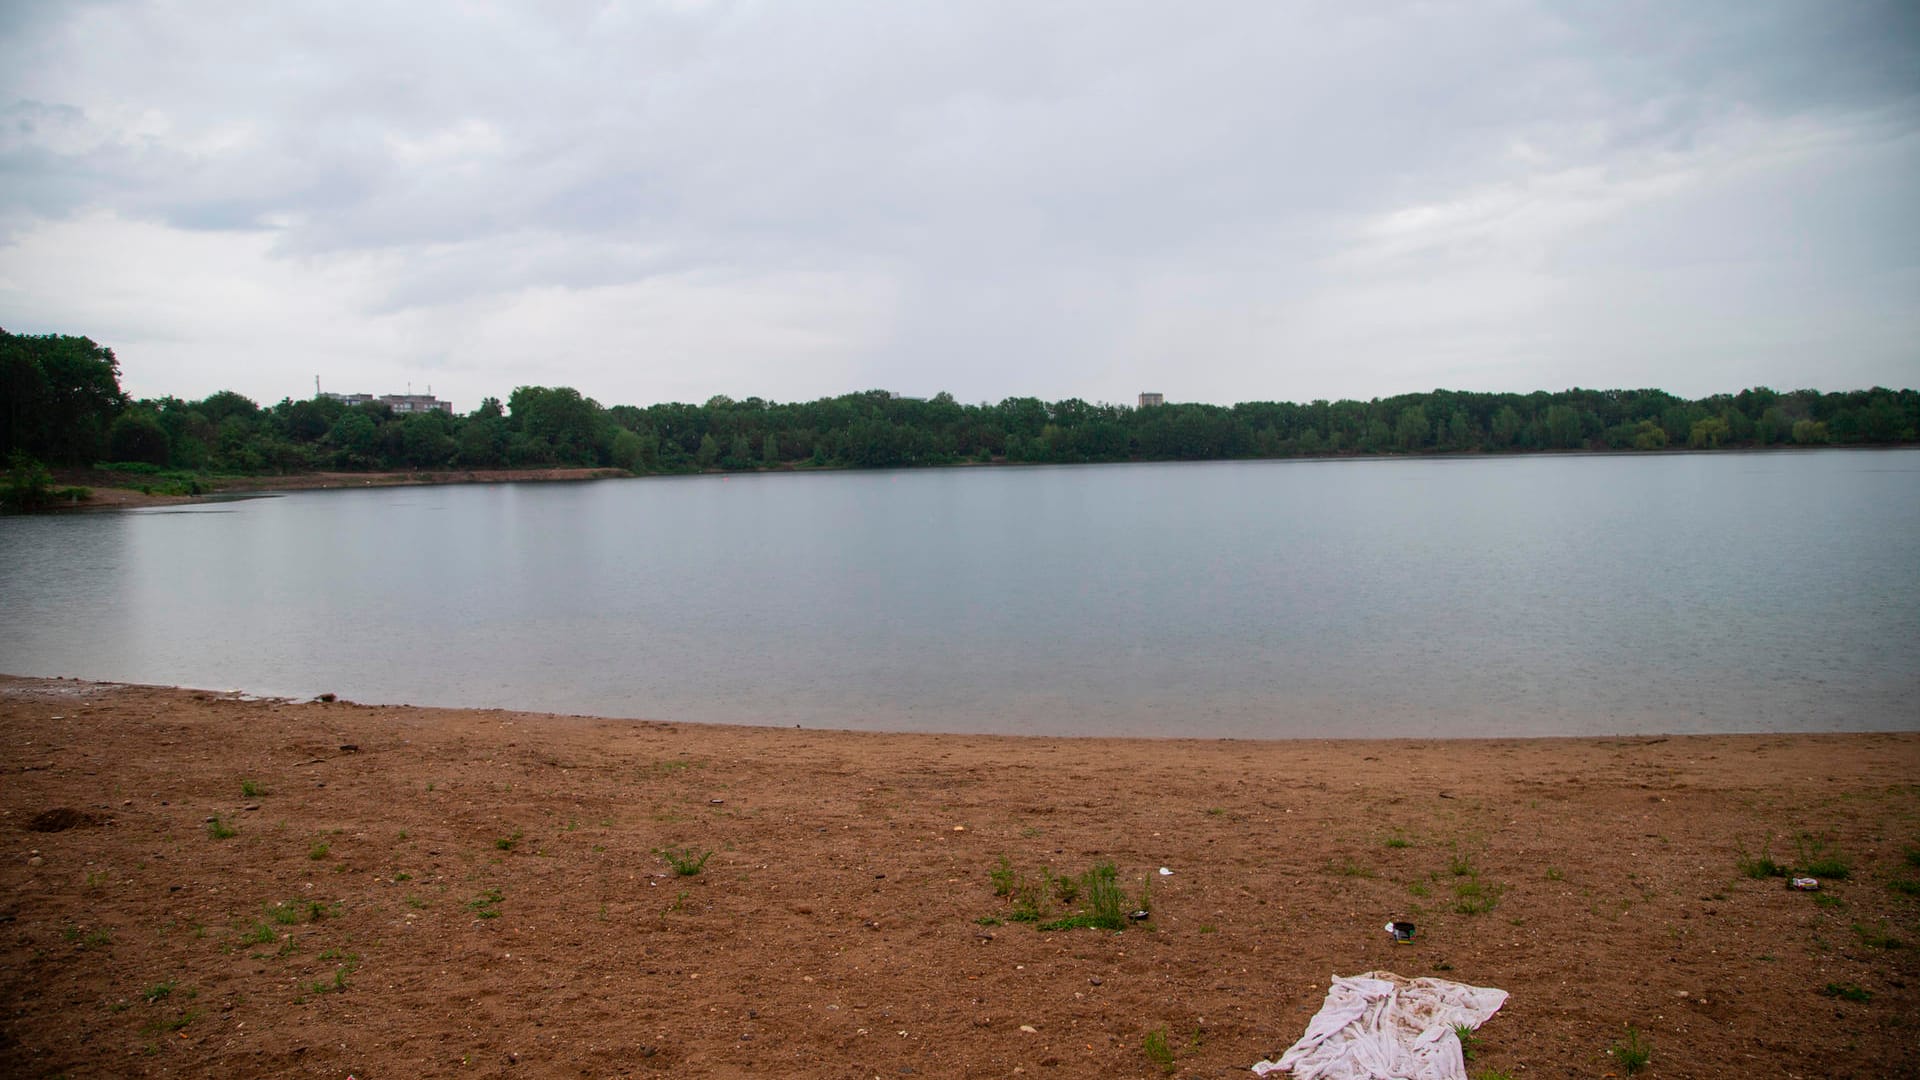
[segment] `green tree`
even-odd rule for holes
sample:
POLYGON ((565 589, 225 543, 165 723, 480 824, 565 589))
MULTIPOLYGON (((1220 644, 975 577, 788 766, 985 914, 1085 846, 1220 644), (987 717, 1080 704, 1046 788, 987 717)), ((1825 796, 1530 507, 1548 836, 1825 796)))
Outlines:
POLYGON ((1447 440, 1450 445, 1457 449, 1469 449, 1477 443, 1477 434, 1468 413, 1463 409, 1455 409, 1449 421, 1447 440))
POLYGON ((1402 410, 1396 423, 1395 438, 1401 449, 1410 451, 1422 448, 1429 439, 1431 428, 1427 414, 1423 406, 1415 405, 1402 410))
POLYGON ((108 427, 127 402, 119 383, 119 366, 112 350, 98 345, 88 338, 63 335, 13 335, 0 328, 0 451, 20 450, 57 463, 88 464, 96 460, 104 446, 108 427))
POLYGON ((1730 429, 1726 420, 1716 416, 1697 420, 1691 426, 1689 437, 1689 447, 1717 449, 1730 435, 1730 429))
POLYGON ((343 464, 371 465, 377 453, 378 432, 374 419, 365 408, 355 407, 343 412, 330 431, 327 439, 339 453, 347 456, 343 464))
POLYGON ((1803 445, 1814 445, 1827 443, 1829 436, 1826 423, 1809 420, 1799 420, 1792 425, 1792 438, 1795 443, 1803 445))
POLYGON ((780 445, 778 436, 770 430, 765 437, 762 452, 762 463, 768 467, 777 466, 780 462, 780 445))
POLYGON ((115 462, 140 462, 160 466, 168 465, 170 458, 170 444, 165 430, 152 413, 142 410, 124 412, 113 423, 108 434, 108 456, 115 462))
POLYGON ((1564 449, 1577 448, 1581 443, 1581 416, 1574 408, 1564 405, 1549 406, 1545 420, 1546 436, 1551 447, 1564 449))
POLYGON ((644 442, 638 434, 622 427, 614 436, 611 452, 612 464, 633 473, 643 472, 646 467, 644 442))
POLYGON ((1504 449, 1512 446, 1522 428, 1522 419, 1511 405, 1503 405, 1493 416, 1490 433, 1494 448, 1504 449))
POLYGON ((702 469, 711 468, 718 459, 719 455, 719 445, 710 432, 701 437, 696 455, 696 463, 702 469))

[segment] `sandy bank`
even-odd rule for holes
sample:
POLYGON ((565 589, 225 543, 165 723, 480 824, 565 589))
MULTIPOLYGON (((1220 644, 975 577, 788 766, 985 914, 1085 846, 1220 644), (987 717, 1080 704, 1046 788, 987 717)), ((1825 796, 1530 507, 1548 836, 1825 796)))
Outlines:
POLYGON ((1383 968, 1504 988, 1512 1000, 1482 1031, 1477 1067, 1530 1077, 1618 1074, 1605 1049, 1634 1024, 1653 1044, 1651 1076, 1910 1075, 1920 1066, 1920 995, 1916 898, 1897 884, 1920 880, 1920 735, 1885 735, 1446 742, 1167 742, 890 735, 635 723, 511 713, 261 701, 183 690, 0 678, 1 1059, 10 1075, 130 1076, 1149 1076, 1143 1036, 1165 1029, 1181 1076, 1228 1077, 1298 1037, 1333 974, 1383 968), (1110 860, 1132 893, 1152 874, 1151 919, 1120 934, 1019 925, 989 876, 1004 856, 1016 871, 1074 873, 1110 860), (1815 896, 1740 874, 1738 860, 1766 849, 1780 862, 1842 857, 1852 873, 1815 896), (713 852, 699 875, 675 876, 659 849, 713 852), (1395 915, 1420 925, 1415 945, 1394 946, 1380 926, 1395 915))

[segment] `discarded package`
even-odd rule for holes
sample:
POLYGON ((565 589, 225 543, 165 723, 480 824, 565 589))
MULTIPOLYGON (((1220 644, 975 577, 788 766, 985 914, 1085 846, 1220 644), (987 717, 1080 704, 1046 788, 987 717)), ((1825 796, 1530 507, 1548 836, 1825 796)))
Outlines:
POLYGON ((1386 932, 1392 935, 1396 943, 1410 943, 1414 936, 1416 928, 1411 922, 1393 921, 1386 924, 1385 928, 1386 932))
POLYGON ((1468 1080, 1457 1027, 1476 1029, 1505 1004, 1507 992, 1429 978, 1409 979, 1389 972, 1377 971, 1354 977, 1334 976, 1322 1008, 1310 1021, 1304 1036, 1276 1060, 1256 1062, 1251 1071, 1263 1076, 1276 1071, 1288 1071, 1295 1080, 1371 1080, 1378 1077, 1402 1077, 1420 1080, 1468 1080))
POLYGON ((1789 883, 1791 889, 1802 891, 1817 891, 1820 887, 1818 880, 1811 877, 1793 877, 1789 883))
POLYGON ((1127 918, 1133 921, 1142 921, 1150 918, 1150 911, 1146 909, 1137 909, 1128 913, 1127 918))

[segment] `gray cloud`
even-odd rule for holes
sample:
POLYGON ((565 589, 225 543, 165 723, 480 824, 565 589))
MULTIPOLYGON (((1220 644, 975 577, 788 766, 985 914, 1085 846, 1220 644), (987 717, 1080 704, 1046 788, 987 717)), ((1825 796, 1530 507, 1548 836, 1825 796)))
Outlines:
POLYGON ((0 324, 32 330, 55 310, 119 349, 131 373, 143 363, 142 334, 204 342, 204 372, 264 398, 292 392, 322 363, 390 381, 429 367, 470 399, 528 381, 569 382, 611 401, 712 393, 808 396, 872 384, 961 394, 1124 397, 1150 383, 1181 399, 1373 395, 1442 385, 1497 389, 1655 383, 1693 394, 1763 382, 1828 386, 1913 381, 1917 316, 1891 286, 1914 275, 1920 132, 1920 18, 1907 3, 1729 3, 1706 4, 1290 5, 566 4, 476 12, 463 5, 91 5, 17 20, 0 35, 0 324), (61 228, 111 253, 113 229, 136 229, 154 264, 116 267, 130 298, 117 308, 23 281, 61 228), (211 323, 243 303, 265 323, 305 317, 352 330, 353 360, 316 346, 277 365, 211 323), (208 258, 204 280, 229 293, 182 311, 158 302, 168 258, 208 258), (273 291, 216 284, 268 280, 273 291), (482 310, 492 334, 467 333, 482 310))

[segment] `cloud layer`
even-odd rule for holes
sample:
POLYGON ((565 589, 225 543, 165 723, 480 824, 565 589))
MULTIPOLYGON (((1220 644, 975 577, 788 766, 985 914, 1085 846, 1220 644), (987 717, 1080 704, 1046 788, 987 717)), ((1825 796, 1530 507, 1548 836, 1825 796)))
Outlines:
POLYGON ((608 403, 731 396, 806 397, 876 386, 979 400, 1014 394, 1123 400, 1146 388, 1183 400, 1373 396, 1440 386, 1496 390, 1653 384, 1691 395, 1761 383, 1828 388, 1915 381, 1920 355, 1920 8, 1891 3, 1344 5, 561 3, 526 9, 425 1, 400 5, 90 3, 0 14, 0 326, 87 333, 117 349, 134 393, 196 396, 227 386, 266 401, 328 388, 386 392, 429 383, 464 409, 522 383, 572 384, 608 403))

